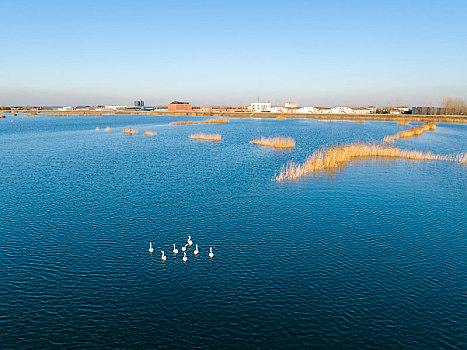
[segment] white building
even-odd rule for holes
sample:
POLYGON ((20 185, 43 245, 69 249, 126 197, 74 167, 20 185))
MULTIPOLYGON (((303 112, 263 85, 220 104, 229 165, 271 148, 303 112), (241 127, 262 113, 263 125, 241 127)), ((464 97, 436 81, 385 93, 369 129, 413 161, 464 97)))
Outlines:
POLYGON ((372 109, 368 108, 353 108, 352 111, 353 114, 370 114, 372 113, 372 109))
POLYGON ((272 114, 273 113, 287 113, 287 108, 286 108, 283 106, 272 106, 270 110, 272 114))
POLYGON ((322 114, 328 114, 332 113, 331 110, 331 108, 325 107, 313 107, 315 112, 315 113, 322 114))
POLYGON ((271 103, 251 103, 250 108, 251 111, 254 112, 271 112, 271 103))
POLYGON ((395 107, 391 109, 390 113, 393 114, 405 114, 409 113, 411 109, 409 107, 403 106, 399 106, 401 107, 395 107))
POLYGON ((316 107, 300 107, 299 109, 298 107, 297 113, 316 113, 315 108, 316 107))
POLYGON ((128 107, 129 106, 117 105, 108 105, 104 106, 104 109, 111 110, 127 109, 128 107))
POLYGON ((336 114, 345 114, 352 113, 352 108, 343 106, 338 106, 336 107, 332 107, 331 109, 331 113, 336 114))

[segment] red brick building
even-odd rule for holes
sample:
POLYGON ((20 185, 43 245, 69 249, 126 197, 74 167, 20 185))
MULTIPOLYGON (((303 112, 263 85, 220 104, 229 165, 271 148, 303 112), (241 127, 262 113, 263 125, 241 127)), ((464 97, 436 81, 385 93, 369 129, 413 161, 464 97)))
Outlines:
POLYGON ((174 101, 175 102, 171 102, 168 106, 168 111, 192 111, 192 106, 190 103, 186 102, 182 102, 174 101))

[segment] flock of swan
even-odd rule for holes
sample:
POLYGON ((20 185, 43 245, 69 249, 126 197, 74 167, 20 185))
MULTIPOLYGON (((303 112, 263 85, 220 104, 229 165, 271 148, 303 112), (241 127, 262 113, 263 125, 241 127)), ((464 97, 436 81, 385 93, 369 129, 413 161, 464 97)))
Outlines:
MULTIPOLYGON (((188 259, 186 253, 187 247, 191 247, 193 245, 193 241, 191 240, 191 236, 188 236, 187 242, 181 249, 184 255, 182 259, 183 262, 187 262, 188 259)), ((194 246, 196 247, 194 251, 193 252, 195 256, 198 256, 199 252, 198 247, 198 243, 194 246)), ((151 255, 154 251, 154 250, 152 246, 152 242, 149 242, 149 252, 151 255)), ((174 255, 178 254, 178 249, 177 249, 175 244, 173 244, 173 251, 172 251, 174 255)), ((164 252, 165 251, 161 251, 162 256, 161 257, 162 261, 166 261, 167 258, 164 252)), ((212 259, 214 255, 212 251, 212 247, 210 247, 209 257, 212 259)))

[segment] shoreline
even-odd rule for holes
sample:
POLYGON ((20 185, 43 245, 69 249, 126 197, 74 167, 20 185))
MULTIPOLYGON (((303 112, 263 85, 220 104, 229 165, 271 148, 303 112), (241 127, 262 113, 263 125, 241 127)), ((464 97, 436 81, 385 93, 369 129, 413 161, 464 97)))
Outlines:
POLYGON ((467 124, 467 115, 425 115, 403 114, 398 115, 380 114, 312 114, 290 113, 276 113, 226 112, 198 112, 194 111, 184 112, 152 111, 67 111, 43 110, 41 111, 19 110, 14 112, 8 111, 0 111, 0 114, 21 113, 54 116, 91 116, 114 115, 140 115, 171 116, 180 117, 184 116, 205 117, 221 117, 245 119, 277 119, 277 117, 284 117, 277 120, 292 119, 311 119, 323 121, 351 121, 355 122, 372 121, 384 121, 397 122, 401 121, 414 122, 430 122, 467 124))

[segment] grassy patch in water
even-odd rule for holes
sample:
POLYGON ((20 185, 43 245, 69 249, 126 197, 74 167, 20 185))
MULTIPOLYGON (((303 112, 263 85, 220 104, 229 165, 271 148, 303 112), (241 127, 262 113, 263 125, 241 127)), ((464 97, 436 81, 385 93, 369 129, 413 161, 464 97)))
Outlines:
POLYGON ((410 138, 419 136, 423 134, 424 132, 429 131, 435 131, 436 125, 434 122, 429 122, 424 124, 410 128, 411 129, 404 130, 396 134, 391 136, 387 136, 384 138, 384 142, 393 142, 396 140, 404 138, 410 138))
POLYGON ((221 141, 221 135, 219 134, 205 134, 201 132, 200 132, 196 134, 191 134, 190 137, 192 139, 197 139, 213 141, 221 141))
POLYGON ((265 146, 279 148, 291 148, 295 147, 295 141, 292 137, 288 136, 289 137, 281 136, 271 137, 269 138, 262 136, 261 139, 257 139, 249 142, 249 143, 265 146))
POLYGON ((340 146, 333 146, 321 148, 316 150, 301 163, 290 162, 283 166, 278 175, 275 176, 274 180, 280 182, 287 180, 294 180, 312 173, 316 173, 329 170, 334 170, 345 166, 348 162, 356 159, 375 158, 383 158, 421 160, 443 160, 463 162, 467 161, 467 155, 462 156, 455 158, 447 156, 436 155, 429 152, 424 152, 413 150, 402 150, 397 147, 383 144, 361 143, 356 142, 340 146))

